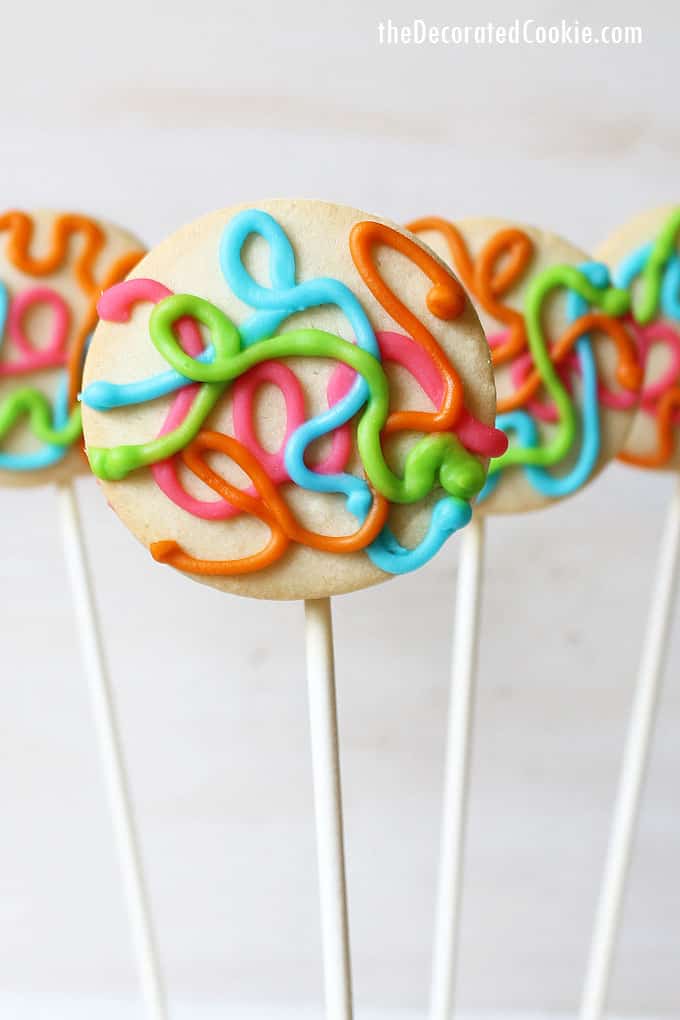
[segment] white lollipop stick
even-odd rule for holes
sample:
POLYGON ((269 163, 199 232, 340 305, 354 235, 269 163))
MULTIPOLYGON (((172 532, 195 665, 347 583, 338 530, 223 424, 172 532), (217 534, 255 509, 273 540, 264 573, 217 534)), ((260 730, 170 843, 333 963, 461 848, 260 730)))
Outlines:
POLYGON ((111 687, 107 671, 100 625, 95 605, 83 534, 73 483, 65 483, 58 486, 58 498, 62 524, 65 556, 71 581, 81 649, 89 685, 95 725, 109 799, 112 821, 118 849, 120 867, 125 887, 143 994, 148 1016, 154 1020, 167 1020, 167 1008, 143 867, 111 687))
POLYGON ((476 672, 484 549, 484 517, 476 514, 461 536, 453 642, 452 668, 445 768, 439 878, 435 923, 430 1012, 431 1020, 451 1020, 454 1008, 463 882, 463 874, 476 672))
POLYGON ((637 822, 650 751, 668 643, 670 621, 680 570, 680 478, 672 497, 661 544, 656 586, 652 599, 622 765, 604 872, 591 944, 581 1007, 581 1020, 599 1020, 605 1008, 637 822))
POLYGON ((326 1008, 326 1020, 353 1020, 351 971, 344 849, 341 786, 331 606, 328 598, 305 601, 306 649, 318 862, 326 1008))

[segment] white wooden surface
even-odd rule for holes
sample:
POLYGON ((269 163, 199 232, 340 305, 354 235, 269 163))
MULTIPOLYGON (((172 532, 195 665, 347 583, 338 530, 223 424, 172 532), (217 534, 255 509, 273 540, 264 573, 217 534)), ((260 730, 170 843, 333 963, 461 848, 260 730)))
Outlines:
MULTIPOLYGON (((570 5, 582 22, 643 22, 648 42, 639 50, 379 50, 374 29, 379 15, 473 22, 527 15, 559 21, 564 11, 553 3, 428 3, 422 12, 405 3, 321 5, 167 3, 155 10, 124 0, 113 15, 85 3, 13 10, 0 72, 4 205, 76 206, 120 220, 152 242, 200 212, 251 197, 290 193, 336 198, 404 219, 432 210, 454 215, 486 211, 545 223, 589 247, 636 208, 677 198, 679 142, 675 85, 677 17, 665 2, 570 5)), ((91 481, 79 485, 112 659, 171 995, 210 1012, 243 1002, 287 1008, 322 1002, 322 982, 301 614, 296 606, 269 606, 223 598, 153 565, 111 515, 91 481)), ((464 1009, 576 1010, 658 540, 671 480, 615 468, 585 495, 537 517, 494 522, 488 527, 487 586, 458 1000, 464 1009)), ((2 491, 0 509, 5 526, 0 703, 0 991, 29 1003, 84 997, 132 1001, 136 981, 78 651, 52 493, 2 491)), ((335 620, 356 996, 363 1006, 422 1009, 426 1003, 432 928, 455 543, 419 575, 335 603, 335 620)), ((613 988, 613 1009, 650 1014, 678 1011, 677 961, 680 945, 676 776, 680 767, 678 618, 613 988)))

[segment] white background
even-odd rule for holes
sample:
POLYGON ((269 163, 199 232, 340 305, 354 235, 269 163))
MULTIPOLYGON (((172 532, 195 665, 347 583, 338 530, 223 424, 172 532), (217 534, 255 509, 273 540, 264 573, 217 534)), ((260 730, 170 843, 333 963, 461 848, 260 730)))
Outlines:
MULTIPOLYGON (((15 5, 3 20, 1 205, 72 207, 117 220, 152 244, 180 224, 212 208, 271 195, 304 195, 348 202, 402 221, 419 214, 496 214, 554 228, 587 248, 640 208, 678 200, 677 13, 668 2, 570 3, 312 3, 119 0, 118 4, 15 5), (386 17, 462 24, 523 18, 643 25, 645 41, 639 48, 379 48, 376 22, 386 17)), ((266 1018, 321 1001, 320 951, 300 606, 260 604, 219 595, 153 564, 107 509, 90 479, 79 483, 172 997, 193 1006, 178 1016, 250 1017, 237 1003, 263 1007, 266 1018)), ((573 1011, 577 1003, 657 544, 672 479, 615 467, 580 497, 534 517, 491 521, 460 989, 461 1006, 468 1010, 573 1011)), ((3 526, 0 717, 0 1016, 56 1020, 114 1016, 135 1017, 136 981, 62 557, 55 497, 49 490, 0 492, 3 526)), ((452 546, 423 572, 335 603, 356 992, 362 1007, 420 1011, 426 1002, 456 548, 452 546)), ((639 1013, 677 1013, 680 936, 678 773, 680 766, 680 626, 677 622, 613 990, 612 1008, 639 1013)))

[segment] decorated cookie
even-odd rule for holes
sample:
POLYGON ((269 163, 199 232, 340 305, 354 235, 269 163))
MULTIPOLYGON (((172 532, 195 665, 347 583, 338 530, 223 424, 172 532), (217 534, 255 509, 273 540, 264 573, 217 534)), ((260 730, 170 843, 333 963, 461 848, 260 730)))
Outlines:
POLYGON ((614 233, 598 250, 598 257, 610 265, 614 284, 630 291, 631 306, 627 327, 637 342, 644 369, 644 379, 639 410, 620 458, 628 463, 641 467, 676 470, 680 467, 680 207, 669 206, 638 215, 614 233))
POLYGON ((100 320, 87 357, 82 400, 87 454, 113 508, 158 561, 223 590, 261 598, 288 599, 319 597, 359 589, 421 566, 470 518, 472 500, 485 484, 488 458, 504 451, 506 438, 494 428, 495 394, 489 351, 476 314, 458 281, 432 253, 403 230, 351 209, 321 202, 280 200, 220 211, 192 223, 152 250, 125 282, 109 290, 99 302, 100 320))
POLYGON ((507 452, 491 462, 488 481, 477 502, 483 512, 521 512, 538 508, 576 492, 597 474, 622 448, 636 412, 642 375, 635 344, 621 320, 630 306, 627 291, 612 288, 606 265, 590 262, 585 254, 554 234, 496 219, 473 218, 454 224, 438 218, 425 218, 409 227, 453 267, 476 305, 491 348, 498 394, 497 424, 510 438, 507 452))
POLYGON ((0 215, 0 485, 21 486, 63 480, 88 469, 82 450, 81 415, 78 399, 85 348, 96 323, 96 303, 103 290, 123 278, 144 254, 139 243, 127 232, 78 214, 41 211, 30 213, 13 210, 0 215))

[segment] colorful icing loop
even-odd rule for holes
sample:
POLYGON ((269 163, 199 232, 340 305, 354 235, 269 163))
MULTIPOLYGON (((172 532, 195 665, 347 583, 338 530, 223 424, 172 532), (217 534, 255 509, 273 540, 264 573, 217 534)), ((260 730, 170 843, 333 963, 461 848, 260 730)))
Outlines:
POLYGON ((81 436, 81 415, 77 400, 86 343, 96 323, 96 301, 102 289, 120 280, 142 258, 142 250, 131 251, 115 260, 99 280, 94 265, 101 256, 107 241, 105 232, 98 224, 84 216, 68 214, 57 216, 53 221, 50 243, 45 254, 39 257, 31 251, 35 227, 33 218, 24 212, 11 211, 0 216, 0 232, 7 232, 5 252, 10 265, 27 276, 43 279, 60 271, 71 261, 73 281, 87 300, 85 313, 74 323, 72 310, 58 291, 46 284, 36 285, 10 295, 5 284, 0 282, 0 380, 26 377, 48 370, 60 370, 61 378, 53 406, 41 389, 25 385, 3 397, 0 403, 0 469, 24 472, 42 469, 58 463, 81 436), (42 447, 32 452, 12 453, 1 447, 10 432, 24 424, 42 447), (28 325, 31 314, 40 306, 50 308, 52 327, 47 343, 35 343, 28 325), (74 236, 82 240, 75 257, 71 251, 74 236), (13 351, 8 350, 8 339, 13 351))
POLYGON ((399 412, 391 415, 386 431, 448 429, 456 426, 463 407, 463 392, 460 380, 446 355, 427 328, 400 300, 381 277, 372 258, 373 247, 381 245, 390 247, 406 256, 428 276, 433 285, 426 298, 428 308, 435 317, 447 321, 457 318, 465 307, 465 297, 460 285, 435 258, 407 237, 380 223, 365 221, 354 226, 350 236, 350 248, 356 266, 364 281, 381 305, 429 356, 444 381, 444 391, 440 409, 433 414, 424 412, 399 412))
POLYGON ((636 340, 643 365, 648 365, 651 349, 661 347, 666 349, 667 365, 655 380, 646 382, 642 390, 640 406, 643 415, 655 419, 656 447, 649 452, 625 450, 619 456, 622 461, 637 467, 660 468, 666 467, 677 452, 677 431, 680 424, 680 329, 670 323, 680 323, 680 254, 677 250, 680 232, 680 207, 672 210, 655 240, 641 246, 629 254, 614 271, 614 279, 618 286, 626 288, 633 294, 632 313, 626 324, 636 340))
MULTIPOLYGON (((228 384, 253 367, 271 359, 293 357, 327 358, 346 364, 360 374, 368 391, 366 406, 358 424, 357 441, 366 473, 377 489, 393 502, 410 503, 421 499, 432 490, 436 477, 448 492, 463 499, 471 499, 483 484, 484 470, 478 461, 466 454, 457 438, 448 432, 426 436, 415 445, 406 458, 403 478, 394 474, 384 458, 380 434, 387 420, 389 405, 389 386, 379 360, 359 347, 332 334, 316 329, 299 329, 263 340, 248 347, 241 347, 239 333, 232 321, 212 303, 194 295, 172 295, 155 306, 150 319, 150 335, 155 346, 173 368, 189 382, 202 383, 181 425, 146 443, 108 448, 89 447, 88 454, 94 474, 108 480, 120 480, 136 469, 150 465, 181 451, 196 435, 228 384), (175 323, 187 317, 199 322, 209 331, 214 357, 208 362, 192 357, 183 350, 174 332, 175 323)), ((337 491, 345 491, 342 476, 338 476, 337 491)), ((288 441, 288 451, 300 429, 288 441)), ((89 402, 87 388, 82 399, 89 402)))
POLYGON ((527 342, 525 323, 523 314, 501 302, 501 298, 518 283, 526 271, 533 256, 533 244, 530 238, 518 228, 502 229, 492 236, 483 247, 477 259, 473 261, 461 235, 454 225, 445 220, 434 217, 426 217, 409 224, 409 229, 416 233, 429 230, 435 230, 442 234, 447 243, 452 264, 469 290, 475 295, 484 309, 497 320, 509 328, 502 341, 492 349, 492 358, 494 365, 501 365, 510 361, 526 350, 527 342))
POLYGON ((35 287, 19 293, 10 305, 8 301, 6 289, 3 285, 3 310, 8 308, 7 326, 10 337, 20 357, 6 362, 0 362, 0 377, 6 377, 27 374, 47 368, 62 367, 66 364, 67 356, 66 348, 69 325, 69 310, 63 298, 55 291, 47 287, 35 287), (35 347, 25 332, 24 321, 30 311, 41 304, 47 305, 52 309, 53 319, 53 329, 51 338, 47 345, 40 349, 35 347))
POLYGON ((591 262, 578 269, 563 264, 549 267, 528 280, 522 312, 505 304, 504 297, 525 278, 533 259, 534 245, 529 235, 515 227, 500 229, 483 245, 477 258, 472 257, 461 234, 453 224, 438 218, 424 218, 409 225, 413 232, 436 231, 444 238, 454 267, 487 313, 506 328, 489 338, 494 366, 508 365, 513 391, 498 401, 498 426, 513 437, 508 451, 492 461, 486 486, 478 499, 484 500, 497 486, 503 470, 519 466, 532 486, 545 497, 556 498, 571 494, 587 482, 597 465, 601 444, 599 404, 625 411, 635 406, 643 375, 636 346, 622 319, 631 302, 625 290, 611 288, 606 266, 591 262), (622 389, 611 393, 598 378, 592 340, 595 333, 614 344, 617 355, 616 381, 622 389), (544 308, 552 292, 566 291, 568 327, 559 338, 549 343, 543 327, 544 308), (573 395, 572 376, 581 378, 580 408, 576 406, 573 395), (556 428, 546 437, 542 437, 537 422, 552 423, 556 428), (552 471, 567 459, 574 461, 566 473, 553 475, 552 471))
MULTIPOLYGON (((678 262, 675 250, 680 228, 680 207, 672 212, 657 239, 651 247, 641 270, 642 292, 639 302, 634 305, 633 312, 636 321, 642 325, 648 325, 655 316, 661 299, 663 278, 669 268, 672 272, 674 280, 677 283, 677 266, 678 262)), ((673 317, 678 318, 677 313, 673 317)))
POLYGON ((398 298, 382 278, 372 255, 376 245, 389 246, 418 267, 431 282, 426 301, 431 315, 448 321, 461 315, 466 299, 455 278, 419 245, 386 225, 366 221, 355 224, 348 243, 359 274, 389 317, 410 335, 374 330, 361 302, 344 283, 326 276, 297 283, 294 251, 284 230, 272 216, 260 210, 244 210, 229 221, 220 241, 219 260, 226 285, 254 313, 238 326, 216 305, 194 294, 173 294, 156 280, 130 280, 105 292, 98 306, 102 320, 126 322, 136 301, 153 303, 149 321, 150 340, 168 364, 168 370, 138 382, 119 384, 98 380, 87 386, 81 398, 89 406, 105 412, 175 394, 158 435, 144 443, 106 448, 90 446, 87 452, 95 475, 114 482, 141 468, 150 468, 161 491, 184 510, 209 522, 250 513, 267 525, 271 537, 260 552, 235 560, 205 560, 188 555, 173 539, 152 544, 154 558, 193 573, 212 575, 252 573, 277 562, 292 542, 340 555, 363 550, 384 572, 402 573, 422 565, 470 518, 470 500, 481 490, 487 473, 479 459, 501 454, 508 444, 501 433, 475 419, 463 405, 463 386, 452 364, 421 319, 398 298), (299 523, 278 486, 291 482, 314 493, 339 493, 359 525, 351 535, 334 537, 310 531, 299 523), (427 534, 414 550, 403 548, 387 525, 390 504, 416 504, 438 488, 444 492, 433 509, 427 534), (256 434, 255 393, 264 382, 278 387, 284 398, 286 421, 280 448, 272 454, 263 448, 256 434), (281 358, 326 359, 337 363, 327 386, 327 409, 308 419, 304 391, 296 375, 281 358), (395 361, 408 370, 436 407, 434 412, 401 411, 390 408, 390 386, 381 361, 395 361), (278 331, 292 314, 330 304, 343 312, 356 343, 315 327, 278 331), (255 281, 242 261, 243 245, 255 234, 269 246, 269 287, 255 281), (384 436, 406 430, 424 433, 409 449, 400 473, 392 469, 383 450, 384 436), (225 454, 245 472, 252 484, 239 490, 207 465, 205 455, 213 450, 225 454), (206 419, 228 393, 232 400, 233 436, 206 429, 206 419), (178 462, 216 494, 216 499, 197 499, 179 482, 178 462), (356 427, 356 445, 365 477, 346 471, 353 445, 350 424, 356 427), (312 463, 309 446, 322 436, 330 439, 328 454, 312 463))
MULTIPOLYGON (((347 553, 360 550, 375 539, 384 526, 387 517, 388 503, 382 496, 377 496, 368 515, 356 532, 349 536, 333 537, 311 532, 299 524, 261 463, 234 438, 220 433, 202 431, 181 455, 188 468, 206 484, 228 501, 236 502, 240 509, 253 512, 272 528, 272 542, 259 554, 236 561, 240 566, 238 570, 220 569, 220 573, 248 572, 252 569, 261 569, 277 560, 291 540, 313 548, 336 553, 347 553), (254 483, 259 500, 234 488, 206 465, 200 454, 207 450, 218 451, 233 457, 254 483), (276 541, 277 532, 286 536, 285 544, 276 541)), ((162 544, 164 559, 168 560, 168 545, 162 544)), ((157 543, 151 549, 153 555, 159 559, 157 543)))

